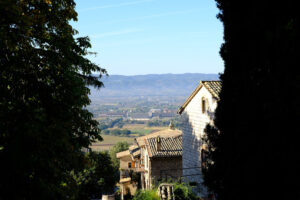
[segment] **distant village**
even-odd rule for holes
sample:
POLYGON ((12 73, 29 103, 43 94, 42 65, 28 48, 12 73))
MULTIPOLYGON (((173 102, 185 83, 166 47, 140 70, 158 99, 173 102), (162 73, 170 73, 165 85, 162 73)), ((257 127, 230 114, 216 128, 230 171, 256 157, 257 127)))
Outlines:
POLYGON ((184 101, 182 97, 178 98, 174 101, 168 101, 158 98, 153 99, 149 97, 148 98, 136 99, 124 99, 121 103, 121 101, 112 102, 109 100, 97 104, 97 101, 93 102, 93 105, 89 106, 89 110, 93 113, 95 118, 103 119, 106 118, 114 119, 115 118, 122 118, 125 120, 135 120, 144 121, 156 119, 161 119, 172 118, 176 116, 177 112, 178 106, 184 101))
POLYGON ((107 118, 122 118, 132 120, 137 120, 144 121, 154 119, 156 119, 171 118, 176 116, 176 110, 174 109, 162 109, 155 108, 151 109, 147 112, 146 113, 142 112, 135 112, 132 110, 130 110, 126 112, 116 112, 112 110, 102 114, 99 114, 98 117, 107 118))

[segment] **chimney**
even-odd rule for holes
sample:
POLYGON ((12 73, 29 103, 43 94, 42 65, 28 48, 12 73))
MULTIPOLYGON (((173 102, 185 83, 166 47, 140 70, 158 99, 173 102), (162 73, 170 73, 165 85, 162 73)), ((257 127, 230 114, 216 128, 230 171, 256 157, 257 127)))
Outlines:
POLYGON ((171 130, 175 130, 174 123, 173 125, 172 121, 170 121, 169 127, 171 130))
POLYGON ((161 151, 161 138, 158 136, 156 139, 156 144, 157 142, 156 149, 157 151, 161 151))

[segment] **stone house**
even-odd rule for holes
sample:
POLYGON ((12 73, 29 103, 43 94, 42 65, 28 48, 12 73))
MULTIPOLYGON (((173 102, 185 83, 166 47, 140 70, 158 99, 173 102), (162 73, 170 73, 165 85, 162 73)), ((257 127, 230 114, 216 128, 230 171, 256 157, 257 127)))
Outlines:
POLYGON ((128 150, 115 154, 120 160, 120 180, 121 196, 126 195, 129 191, 132 195, 137 190, 137 184, 133 180, 131 174, 134 173, 139 173, 141 189, 151 189, 151 187, 159 181, 165 179, 177 179, 182 177, 182 138, 181 131, 172 129, 172 128, 146 135, 135 139, 135 145, 130 146, 128 150))
POLYGON ((165 135, 163 134, 152 137, 146 138, 141 147, 141 159, 145 169, 144 173, 142 173, 142 180, 145 182, 142 182, 143 188, 147 189, 151 189, 152 186, 155 185, 160 181, 164 179, 176 179, 181 178, 182 174, 182 135, 177 132, 169 132, 174 136, 165 135))
POLYGON ((205 198, 209 196, 207 189, 203 184, 203 179, 202 168, 205 167, 205 158, 206 146, 203 142, 202 139, 205 134, 204 129, 208 123, 213 124, 214 114, 219 98, 219 94, 221 90, 221 81, 200 81, 200 83, 198 86, 188 98, 178 111, 183 121, 182 133, 183 141, 183 150, 182 161, 183 177, 186 181, 195 186, 193 190, 198 196, 205 198))
POLYGON ((120 152, 116 154, 116 157, 120 159, 120 180, 119 182, 122 199, 123 199, 124 195, 129 194, 133 195, 136 191, 138 188, 138 180, 135 180, 132 175, 140 170, 141 168, 139 161, 140 150, 134 145, 132 145, 128 150, 120 152))

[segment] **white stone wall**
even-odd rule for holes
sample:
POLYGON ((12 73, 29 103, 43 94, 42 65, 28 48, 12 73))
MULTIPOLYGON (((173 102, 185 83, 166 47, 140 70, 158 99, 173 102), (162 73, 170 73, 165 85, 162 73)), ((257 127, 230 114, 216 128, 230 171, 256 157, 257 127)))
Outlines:
POLYGON ((130 169, 128 167, 128 163, 131 163, 132 161, 131 156, 129 155, 127 156, 121 157, 120 160, 120 168, 126 170, 130 169))
POLYGON ((146 172, 144 173, 144 177, 146 189, 150 189, 151 184, 150 175, 150 160, 148 152, 146 146, 145 146, 141 148, 141 156, 143 159, 144 168, 146 172))
POLYGON ((212 96, 210 92, 203 86, 187 106, 182 114, 182 119, 184 123, 183 132, 183 154, 182 161, 183 175, 184 179, 188 182, 197 182, 197 187, 193 189, 198 195, 203 196, 207 196, 207 189, 202 185, 203 179, 202 173, 201 168, 201 147, 202 143, 201 139, 205 133, 204 132, 207 123, 212 123, 213 114, 217 106, 217 102, 212 96), (207 112, 202 113, 202 99, 203 97, 207 99, 207 112))

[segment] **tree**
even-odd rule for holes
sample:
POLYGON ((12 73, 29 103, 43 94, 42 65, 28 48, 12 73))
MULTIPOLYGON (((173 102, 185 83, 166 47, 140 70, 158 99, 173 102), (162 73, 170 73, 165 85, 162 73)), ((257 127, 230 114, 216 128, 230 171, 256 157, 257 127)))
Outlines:
POLYGON ((175 182, 174 187, 174 191, 175 199, 178 200, 196 200, 197 198, 192 192, 191 187, 185 184, 186 183, 181 183, 175 182))
POLYGON ((75 5, 74 0, 58 0, 54 1, 48 0, 35 1, 27 0, 0 1, 0 134, 0 199, 65 199, 71 195, 66 188, 70 179, 70 171, 79 168, 83 157, 82 148, 88 148, 91 142, 96 139, 101 140, 100 132, 97 127, 98 123, 92 119, 92 114, 85 108, 90 102, 88 97, 89 91, 87 84, 100 88, 102 84, 97 77, 92 76, 92 71, 101 74, 107 74, 105 70, 85 58, 91 45, 88 37, 74 37, 78 32, 69 24, 69 20, 77 21, 77 14, 74 9, 75 5))
POLYGON ((215 193, 218 199, 228 199, 232 200, 241 199, 300 199, 298 178, 300 174, 299 169, 299 143, 296 136, 299 131, 298 121, 300 117, 299 107, 300 97, 299 93, 300 85, 300 76, 296 70, 299 66, 300 28, 300 18, 296 2, 288 0, 283 2, 272 1, 248 1, 245 5, 241 2, 230 0, 216 0, 220 10, 219 19, 224 23, 224 41, 220 53, 224 61, 225 69, 221 77, 223 86, 220 95, 220 100, 215 115, 214 127, 208 126, 206 131, 209 150, 208 154, 209 158, 208 167, 205 171, 205 182, 211 191, 215 193))
POLYGON ((111 158, 113 165, 116 169, 119 169, 120 162, 119 159, 116 158, 116 153, 122 152, 123 151, 128 150, 129 146, 129 144, 125 141, 123 142, 119 142, 112 147, 109 152, 109 154, 111 158))
POLYGON ((102 194, 112 194, 114 190, 116 181, 111 175, 116 171, 112 165, 111 160, 107 152, 102 152, 98 153, 92 152, 85 156, 85 164, 84 169, 75 175, 78 188, 78 199, 86 200, 95 199, 100 199, 102 196, 102 194))

